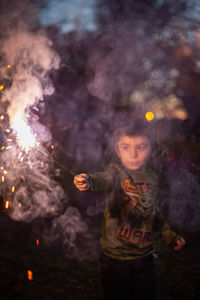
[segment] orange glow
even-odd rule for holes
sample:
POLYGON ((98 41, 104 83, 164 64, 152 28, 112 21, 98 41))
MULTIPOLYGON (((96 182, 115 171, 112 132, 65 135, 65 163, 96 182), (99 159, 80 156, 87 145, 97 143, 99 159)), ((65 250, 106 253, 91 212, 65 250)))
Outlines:
POLYGON ((4 115, 1 115, 0 119, 3 120, 4 120, 4 115))
POLYGON ((154 114, 151 112, 147 112, 145 116, 147 120, 147 121, 151 122, 154 118, 154 114))
POLYGON ((5 204, 5 208, 8 209, 10 205, 8 200, 7 202, 6 200, 5 204))
POLYGON ((5 182, 5 177, 3 175, 1 178, 2 182, 5 182))
POLYGON ((8 174, 8 171, 4 170, 3 172, 5 175, 8 174))
POLYGON ((9 64, 8 63, 7 68, 11 68, 11 65, 9 64))
POLYGON ((27 270, 27 276, 28 280, 33 280, 33 274, 31 270, 27 270))
POLYGON ((54 149, 54 147, 55 146, 51 145, 51 149, 54 149))
POLYGON ((172 117, 177 118, 182 120, 186 120, 188 116, 186 111, 183 109, 175 109, 172 114, 172 117))
POLYGON ((4 85, 2 85, 4 84, 0 85, 0 90, 3 90, 4 89, 4 85))
POLYGON ((11 190, 14 194, 15 190, 15 186, 12 186, 11 190))
POLYGON ((37 238, 36 243, 38 247, 39 245, 39 240, 37 238))

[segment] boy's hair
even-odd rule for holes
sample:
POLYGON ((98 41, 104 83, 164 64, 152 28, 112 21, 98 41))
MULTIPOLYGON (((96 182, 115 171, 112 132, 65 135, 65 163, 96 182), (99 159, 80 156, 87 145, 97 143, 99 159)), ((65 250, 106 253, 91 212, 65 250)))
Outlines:
POLYGON ((128 122, 124 122, 116 127, 113 133, 113 145, 116 146, 119 139, 122 135, 133 136, 143 136, 147 137, 154 145, 155 140, 155 136, 153 126, 147 121, 142 120, 142 119, 137 118, 130 121, 130 119, 128 122))

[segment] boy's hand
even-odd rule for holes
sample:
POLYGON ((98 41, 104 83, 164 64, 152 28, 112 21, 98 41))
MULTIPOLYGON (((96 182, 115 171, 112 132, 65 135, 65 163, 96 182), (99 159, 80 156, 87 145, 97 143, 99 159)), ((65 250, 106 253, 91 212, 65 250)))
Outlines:
POLYGON ((177 251, 181 249, 186 243, 184 239, 181 237, 179 237, 176 242, 175 247, 174 245, 174 250, 177 251))
POLYGON ((89 180, 88 181, 89 177, 87 174, 83 173, 80 174, 76 175, 74 178, 74 183, 77 188, 81 191, 85 191, 89 190, 90 187, 89 180))

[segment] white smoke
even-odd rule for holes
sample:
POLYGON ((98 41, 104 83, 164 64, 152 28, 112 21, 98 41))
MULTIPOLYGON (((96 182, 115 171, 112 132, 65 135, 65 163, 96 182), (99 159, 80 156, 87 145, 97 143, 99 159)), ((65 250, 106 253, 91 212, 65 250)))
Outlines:
MULTIPOLYGON (((25 28, 20 26, 20 29, 12 30, 6 38, 1 43, 1 54, 3 58, 3 64, 5 67, 0 69, 0 77, 7 79, 11 82, 11 87, 6 87, 1 98, 1 107, 7 106, 6 114, 8 115, 9 123, 15 134, 16 120, 21 119, 24 127, 20 128, 22 137, 25 135, 25 127, 30 127, 32 136, 36 139, 35 145, 25 153, 20 145, 20 136, 17 144, 12 136, 8 141, 9 146, 1 155, 1 168, 7 175, 3 184, 5 192, 4 197, 10 200, 11 204, 10 215, 13 219, 22 221, 29 222, 38 217, 50 217, 59 215, 63 208, 62 203, 67 200, 61 185, 53 179, 53 160, 48 151, 47 147, 51 142, 52 137, 49 129, 39 122, 39 118, 31 112, 38 109, 38 103, 44 100, 44 95, 50 95, 54 92, 54 88, 49 76, 50 71, 59 67, 60 59, 58 55, 52 48, 52 43, 45 34, 41 31, 35 33, 27 31, 25 28), (10 186, 15 186, 15 193, 10 193, 10 186), (11 68, 5 68, 9 64, 11 68)), ((28 137, 24 137, 27 143, 28 137)))
POLYGON ((53 222, 53 226, 54 232, 60 232, 60 237, 63 243, 65 253, 67 257, 71 256, 75 257, 80 260, 87 259, 92 259, 97 258, 98 254, 98 244, 95 238, 95 229, 90 227, 92 226, 86 222, 82 217, 78 209, 74 207, 69 207, 62 216, 55 218, 53 222))
MULTIPOLYGON (((60 59, 56 52, 51 49, 52 43, 46 36, 44 33, 39 32, 35 34, 29 32, 24 29, 18 29, 17 31, 13 31, 7 39, 3 43, 1 50, 4 57, 4 61, 5 65, 10 64, 12 69, 7 70, 7 77, 13 81, 10 89, 6 90, 2 99, 2 101, 9 101, 8 114, 11 122, 17 112, 23 118, 29 117, 29 111, 30 107, 37 106, 38 102, 43 100, 44 95, 50 95, 55 91, 48 76, 48 72, 53 69, 57 69, 59 67, 60 59)), ((5 78, 5 71, 2 69, 4 73, 5 78)))

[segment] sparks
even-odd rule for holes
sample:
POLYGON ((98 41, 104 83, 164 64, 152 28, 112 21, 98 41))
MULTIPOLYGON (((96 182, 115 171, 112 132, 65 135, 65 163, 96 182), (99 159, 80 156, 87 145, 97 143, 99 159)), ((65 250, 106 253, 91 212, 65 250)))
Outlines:
POLYGON ((27 121, 22 120, 18 114, 14 119, 11 125, 11 126, 17 137, 18 142, 25 151, 27 151, 35 146, 36 139, 30 127, 26 122, 27 121))
POLYGON ((38 247, 39 245, 39 240, 37 238, 36 243, 38 247))
POLYGON ((12 186, 11 189, 11 190, 14 194, 15 190, 15 186, 12 186))
POLYGON ((5 181, 5 177, 3 176, 1 178, 3 184, 5 181))
POLYGON ((5 208, 8 209, 10 204, 9 205, 9 201, 6 201, 5 204, 5 208))
POLYGON ((33 272, 31 270, 27 270, 27 276, 28 280, 33 280, 33 272))

